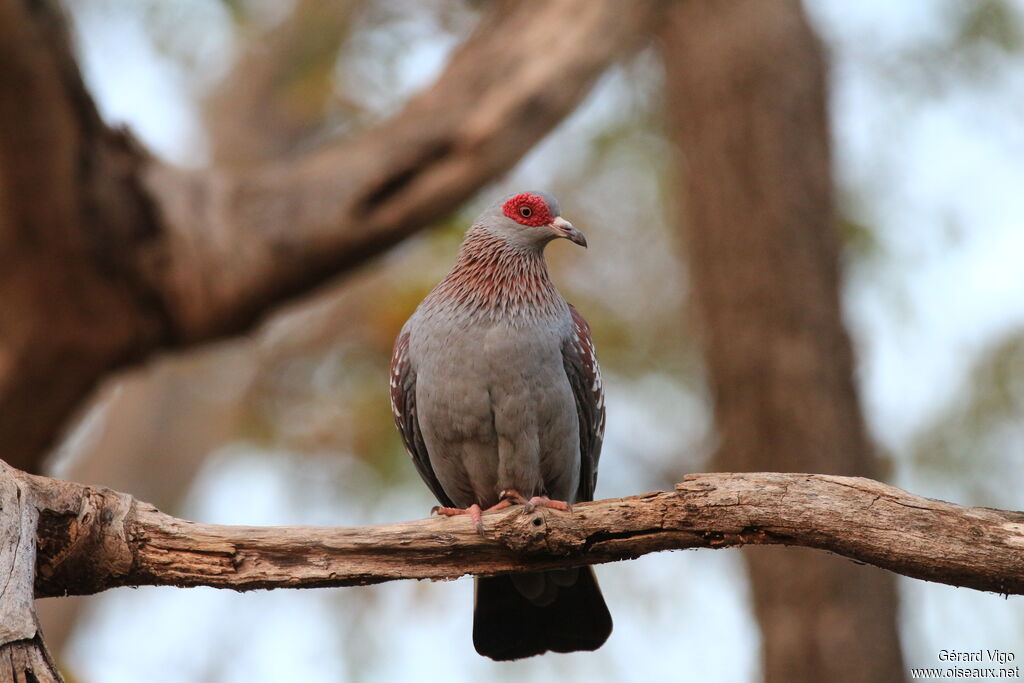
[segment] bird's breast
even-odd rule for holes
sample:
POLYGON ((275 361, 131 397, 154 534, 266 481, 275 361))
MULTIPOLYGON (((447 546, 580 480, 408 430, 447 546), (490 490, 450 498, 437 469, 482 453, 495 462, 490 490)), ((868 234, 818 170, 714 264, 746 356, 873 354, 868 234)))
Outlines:
POLYGON ((451 437, 494 436, 494 411, 496 406, 526 414, 552 410, 554 402, 572 402, 572 398, 561 356, 562 341, 571 331, 571 317, 567 315, 565 321, 551 320, 528 324, 489 321, 455 320, 444 326, 428 321, 414 329, 410 339, 410 352, 417 367, 417 392, 426 394, 418 402, 422 407, 424 399, 429 402, 436 422, 432 429, 451 433, 451 437))

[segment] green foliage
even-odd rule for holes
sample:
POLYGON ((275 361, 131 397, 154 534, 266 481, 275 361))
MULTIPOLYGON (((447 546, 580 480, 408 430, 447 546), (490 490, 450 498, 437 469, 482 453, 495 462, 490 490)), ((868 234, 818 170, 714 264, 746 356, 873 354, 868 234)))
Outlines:
POLYGON ((1024 45, 1024 28, 1007 0, 973 0, 969 2, 958 2, 956 9, 962 13, 955 25, 956 29, 954 43, 957 49, 971 50, 980 47, 992 47, 1008 54, 1019 52, 1024 45))
POLYGON ((882 247, 875 229, 863 222, 847 217, 840 217, 837 223, 837 231, 846 256, 856 261, 868 260, 880 254, 882 247))

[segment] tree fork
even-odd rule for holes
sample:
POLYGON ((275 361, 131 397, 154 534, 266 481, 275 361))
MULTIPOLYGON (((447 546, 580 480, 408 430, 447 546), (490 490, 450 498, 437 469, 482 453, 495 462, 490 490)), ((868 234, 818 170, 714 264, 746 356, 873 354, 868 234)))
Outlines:
POLYGON ((105 127, 80 77, 57 0, 0 0, 0 144, 0 178, 9 189, 0 200, 0 262, 10 264, 0 285, 0 366, 0 432, 6 436, 4 457, 19 468, 35 471, 75 409, 102 378, 167 348, 185 348, 246 331, 279 306, 352 269, 451 212, 512 167, 577 106, 605 69, 649 37, 665 1, 636 0, 625 13, 617 0, 506 0, 488 4, 475 31, 453 54, 436 82, 412 98, 397 115, 348 139, 332 141, 302 155, 247 167, 186 171, 158 162, 123 134, 105 127))

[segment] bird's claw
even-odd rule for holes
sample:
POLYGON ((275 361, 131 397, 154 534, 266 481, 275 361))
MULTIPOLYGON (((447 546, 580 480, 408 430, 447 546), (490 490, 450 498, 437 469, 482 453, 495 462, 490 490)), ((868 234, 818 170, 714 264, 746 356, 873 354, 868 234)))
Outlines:
POLYGON ((478 533, 482 536, 484 535, 484 527, 482 521, 482 511, 478 504, 474 504, 466 508, 459 508, 439 506, 434 506, 431 510, 431 514, 450 517, 462 515, 469 515, 478 533))
POLYGON ((528 514, 533 512, 537 508, 547 508, 572 513, 572 505, 565 501, 552 500, 546 496, 537 496, 527 499, 516 491, 511 489, 502 491, 499 495, 500 500, 494 505, 483 511, 477 503, 465 508, 447 507, 438 505, 433 507, 430 512, 434 515, 451 517, 463 515, 469 515, 478 533, 482 536, 484 535, 484 527, 482 521, 482 514, 486 512, 498 511, 509 507, 515 504, 523 506, 523 511, 528 514))
POLYGON ((503 508, 513 504, 518 504, 523 506, 524 512, 528 514, 533 512, 537 508, 547 508, 572 513, 572 504, 565 501, 552 500, 546 496, 534 496, 528 500, 515 490, 510 489, 502 491, 499 495, 500 499, 498 504, 489 509, 490 510, 503 508))
POLYGON ((572 504, 566 501, 552 500, 546 496, 534 496, 524 504, 524 510, 528 513, 532 512, 537 508, 547 508, 572 513, 572 504))

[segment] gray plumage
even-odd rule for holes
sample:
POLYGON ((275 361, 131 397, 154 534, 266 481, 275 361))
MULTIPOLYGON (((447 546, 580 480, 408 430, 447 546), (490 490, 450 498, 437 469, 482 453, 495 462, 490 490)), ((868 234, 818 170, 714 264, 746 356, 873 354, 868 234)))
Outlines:
MULTIPOLYGON (((548 277, 543 251, 547 243, 559 236, 585 246, 584 236, 559 216, 558 204, 550 195, 534 192, 507 197, 488 208, 469 229, 454 268, 417 309, 399 334, 392 361, 391 394, 396 422, 418 472, 444 507, 490 507, 498 503, 502 491, 514 490, 526 498, 541 496, 570 503, 592 499, 604 426, 603 388, 589 329, 580 314, 564 300, 548 277)), ((513 659, 552 650, 567 651, 600 647, 611 631, 611 620, 591 570, 586 568, 481 580, 478 585, 473 639, 479 652, 496 659, 513 659)))

